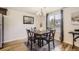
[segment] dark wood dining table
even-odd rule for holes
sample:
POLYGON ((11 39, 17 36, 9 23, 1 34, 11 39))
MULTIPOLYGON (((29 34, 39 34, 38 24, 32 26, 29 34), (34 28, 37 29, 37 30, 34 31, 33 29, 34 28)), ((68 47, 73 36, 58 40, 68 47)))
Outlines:
POLYGON ((46 30, 41 31, 37 30, 38 31, 34 31, 35 39, 38 39, 38 45, 39 47, 43 46, 43 37, 44 39, 43 35, 45 35, 45 34, 50 32, 46 30))
POLYGON ((37 30, 38 31, 34 31, 34 33, 41 35, 46 33, 51 32, 46 30, 41 31, 37 30))
MULTIPOLYGON (((43 46, 43 41, 46 40, 47 42, 46 38, 47 40, 47 34, 51 33, 50 32, 50 30, 45 30, 41 31, 38 30, 34 31, 35 40, 36 39, 38 39, 38 45, 39 47, 43 46)), ((55 34, 53 33, 52 33, 53 35, 55 34)), ((54 35, 53 38, 54 40, 54 35)), ((53 31, 55 31, 54 29, 53 31)))

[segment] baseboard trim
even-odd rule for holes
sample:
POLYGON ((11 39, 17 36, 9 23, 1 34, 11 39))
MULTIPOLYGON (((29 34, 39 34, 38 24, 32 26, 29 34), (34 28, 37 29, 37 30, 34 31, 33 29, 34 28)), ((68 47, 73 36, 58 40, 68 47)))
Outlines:
POLYGON ((27 41, 26 38, 21 38, 19 39, 15 39, 4 41, 4 43, 6 43, 18 40, 23 40, 27 41))

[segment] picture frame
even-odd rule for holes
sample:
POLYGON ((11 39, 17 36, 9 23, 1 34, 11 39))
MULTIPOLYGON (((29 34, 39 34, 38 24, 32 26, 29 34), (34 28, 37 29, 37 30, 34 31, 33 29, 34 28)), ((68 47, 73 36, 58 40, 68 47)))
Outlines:
POLYGON ((30 16, 23 16, 23 24, 34 24, 34 17, 30 16))
POLYGON ((79 11, 77 12, 72 13, 71 20, 72 24, 75 25, 79 25, 79 11))

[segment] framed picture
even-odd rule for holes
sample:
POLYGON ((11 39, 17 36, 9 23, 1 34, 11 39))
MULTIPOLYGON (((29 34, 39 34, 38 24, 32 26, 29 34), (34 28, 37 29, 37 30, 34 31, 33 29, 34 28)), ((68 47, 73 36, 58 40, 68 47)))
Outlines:
POLYGON ((28 16, 23 16, 23 24, 34 24, 34 17, 28 16))
POLYGON ((72 17, 71 20, 72 24, 75 25, 79 25, 79 12, 74 12, 76 13, 73 13, 71 17, 72 17))

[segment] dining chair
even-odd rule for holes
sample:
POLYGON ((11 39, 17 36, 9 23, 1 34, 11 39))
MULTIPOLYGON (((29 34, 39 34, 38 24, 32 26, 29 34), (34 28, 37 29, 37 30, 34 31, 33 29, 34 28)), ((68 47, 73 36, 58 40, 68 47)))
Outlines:
POLYGON ((27 45, 28 47, 31 37, 30 30, 28 29, 26 29, 27 33, 28 41, 27 40, 27 45))
POLYGON ((38 41, 38 46, 41 47, 41 35, 36 33, 33 33, 36 35, 34 37, 36 38, 34 39, 38 41))
POLYGON ((30 42, 31 40, 31 49, 32 51, 32 46, 35 42, 36 44, 34 36, 34 32, 30 31, 31 37, 30 42))
POLYGON ((55 35, 55 31, 57 30, 50 30, 50 38, 49 36, 50 42, 53 41, 53 46, 55 49, 55 42, 54 41, 55 37, 54 39, 55 35))
POLYGON ((48 49, 50 52, 50 42, 54 43, 53 44, 54 49, 55 47, 54 38, 55 34, 55 30, 50 30, 48 33, 44 34, 46 36, 43 38, 44 42, 45 40, 48 45, 48 49))
POLYGON ((28 46, 30 42, 31 48, 30 48, 32 51, 32 46, 34 42, 35 44, 34 40, 35 42, 34 37, 34 32, 33 32, 29 30, 27 30, 28 39, 27 43, 27 47, 28 46))

